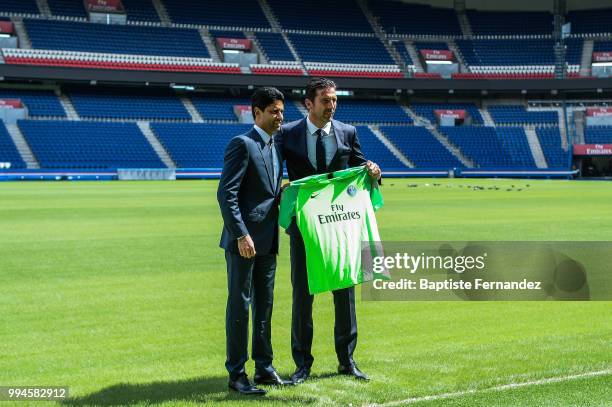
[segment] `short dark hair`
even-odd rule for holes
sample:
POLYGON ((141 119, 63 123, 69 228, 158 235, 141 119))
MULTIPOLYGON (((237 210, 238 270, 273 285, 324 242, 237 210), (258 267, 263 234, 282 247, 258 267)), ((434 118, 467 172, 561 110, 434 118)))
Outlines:
POLYGON ((284 101, 284 94, 277 89, 273 87, 261 87, 256 90, 253 94, 251 98, 251 107, 253 118, 255 118, 255 109, 256 107, 263 111, 268 106, 276 101, 284 101))
POLYGON ((306 86, 305 94, 305 98, 311 100, 314 104, 314 100, 316 97, 318 89, 337 88, 335 82, 329 79, 320 77, 316 77, 309 80, 306 86))

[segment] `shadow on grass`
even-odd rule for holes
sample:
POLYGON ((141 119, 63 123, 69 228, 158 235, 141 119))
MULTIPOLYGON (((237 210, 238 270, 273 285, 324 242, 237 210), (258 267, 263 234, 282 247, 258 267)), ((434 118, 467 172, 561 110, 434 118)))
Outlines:
POLYGON ((316 398, 293 394, 289 393, 289 389, 264 387, 270 392, 264 396, 244 396, 229 390, 226 376, 220 377, 200 377, 187 380, 168 382, 156 382, 140 384, 127 384, 123 383, 110 386, 85 396, 69 398, 60 403, 64 406, 74 407, 79 406, 121 406, 137 404, 144 404, 148 405, 174 401, 175 402, 216 403, 240 401, 242 405, 249 402, 258 403, 269 401, 298 404, 312 404, 316 402, 316 398))

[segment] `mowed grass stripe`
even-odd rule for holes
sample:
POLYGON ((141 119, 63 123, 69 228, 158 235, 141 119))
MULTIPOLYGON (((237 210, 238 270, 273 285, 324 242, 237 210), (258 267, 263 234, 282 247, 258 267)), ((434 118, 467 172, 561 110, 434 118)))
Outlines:
MULTIPOLYGON (((255 402, 226 392, 224 329, 226 285, 223 251, 217 247, 221 223, 215 195, 216 181, 189 181, 181 182, 49 183, 0 183, 0 307, 2 311, 0 384, 70 385, 72 397, 68 405, 185 405, 206 404, 247 405, 255 402)), ((337 365, 333 342, 333 308, 330 294, 316 297, 313 380, 295 388, 273 390, 257 404, 274 405, 377 403, 566 375, 570 372, 597 371, 612 367, 612 327, 610 302, 467 303, 407 302, 382 303, 357 301, 359 337, 355 359, 373 379, 369 384, 334 375, 337 365)), ((386 206, 377 214, 382 238, 388 240, 609 240, 612 235, 612 188, 609 184, 554 181, 476 180, 384 180, 383 190, 386 206), (472 190, 469 185, 500 189, 472 190)), ((285 377, 293 371, 290 348, 291 291, 287 237, 282 235, 276 282, 273 333, 276 367, 285 377)), ((583 386, 561 386, 557 389, 567 397, 552 400, 589 399, 596 405, 605 405, 608 380, 602 377, 578 380, 583 386)), ((513 405, 530 405, 534 392, 517 390, 513 405)), ((494 405, 497 395, 488 395, 485 401, 475 394, 475 403, 494 405)), ((252 377, 253 365, 249 362, 247 369, 252 377)))
MULTIPOLYGON (((548 386, 550 389, 543 390, 539 389, 528 395, 532 398, 539 398, 541 403, 551 404, 553 398, 557 398, 556 402, 560 402, 559 397, 559 393, 563 398, 567 397, 567 392, 558 392, 557 386, 549 386, 571 381, 586 381, 580 384, 582 388, 589 386, 589 379, 612 375, 612 369, 602 370, 603 371, 588 372, 566 376, 543 379, 519 383, 514 383, 483 389, 471 389, 458 392, 412 398, 378 404, 369 404, 368 407, 392 407, 415 404, 424 405, 433 402, 437 405, 451 403, 454 405, 466 405, 466 403, 471 403, 468 405, 477 405, 480 401, 488 403, 491 403, 491 397, 485 394, 490 393, 510 391, 527 387, 537 386, 548 386), (543 395, 547 396, 546 400, 541 399, 543 395), (455 401, 449 401, 446 399, 458 399, 455 401)), ((578 398, 587 403, 593 402, 593 399, 584 399, 583 394, 571 395, 571 400, 566 400, 568 405, 572 403, 576 403, 578 398)), ((604 378, 602 383, 612 383, 611 378, 604 378)), ((516 399, 516 395, 504 396, 504 397, 516 399)), ((612 396, 606 396, 604 399, 612 401, 612 396)), ((601 379, 590 380, 591 384, 601 379)), ((501 403, 499 399, 494 402, 501 403)))

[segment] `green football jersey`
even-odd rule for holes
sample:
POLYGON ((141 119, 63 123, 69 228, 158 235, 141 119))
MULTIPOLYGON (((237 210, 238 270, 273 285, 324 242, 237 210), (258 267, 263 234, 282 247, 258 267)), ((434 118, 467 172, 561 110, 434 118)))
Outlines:
POLYGON ((370 270, 362 271, 362 250, 369 256, 383 256, 374 212, 383 206, 383 199, 377 182, 372 180, 365 167, 361 166, 326 174, 314 175, 294 181, 284 190, 281 201, 279 224, 286 229, 294 217, 303 239, 305 247, 309 290, 311 294, 344 288, 377 278, 388 278, 387 272, 376 275, 370 270))

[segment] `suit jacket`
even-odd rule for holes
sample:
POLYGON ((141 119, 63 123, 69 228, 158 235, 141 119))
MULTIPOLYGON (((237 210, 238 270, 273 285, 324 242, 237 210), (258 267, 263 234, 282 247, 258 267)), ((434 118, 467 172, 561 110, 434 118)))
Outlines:
MULTIPOLYGON (((305 118, 300 120, 292 122, 282 126, 281 130, 276 136, 276 144, 281 150, 283 158, 286 162, 286 166, 290 181, 316 174, 316 169, 309 160, 306 141, 307 133, 307 119, 305 118)), ((328 167, 329 172, 332 172, 348 168, 365 164, 366 160, 361 150, 355 127, 332 119, 332 125, 337 143, 337 151, 328 167)))
POLYGON ((280 168, 279 175, 276 180, 276 188, 273 187, 274 170, 269 155, 263 153, 264 141, 254 128, 247 133, 234 137, 229 143, 225 152, 223 169, 217 192, 217 197, 224 223, 219 246, 232 252, 239 253, 236 239, 249 233, 253 239, 257 255, 263 255, 273 253, 278 253, 278 201, 282 178, 282 156, 279 148, 275 145, 280 168))
MULTIPOLYGON (((276 136, 276 145, 281 149, 282 157, 286 162, 286 166, 290 181, 313 175, 317 173, 308 156, 307 143, 307 119, 305 118, 282 126, 281 130, 276 136)), ((367 161, 362 153, 355 127, 332 119, 332 125, 337 143, 337 150, 328 167, 329 173, 360 165, 364 165, 367 161)), ((300 234, 294 220, 286 230, 287 234, 300 234)))

